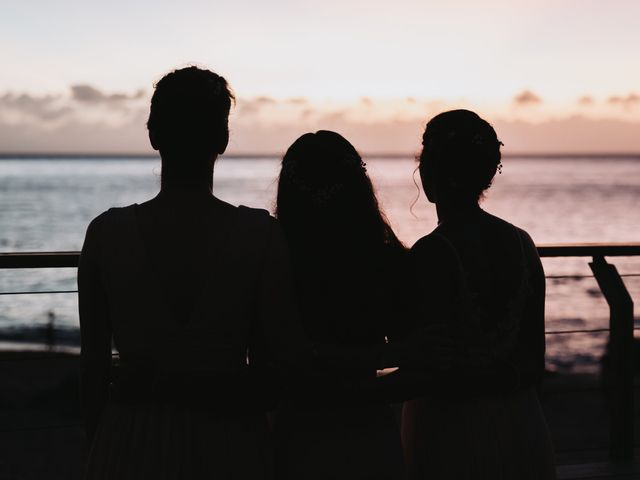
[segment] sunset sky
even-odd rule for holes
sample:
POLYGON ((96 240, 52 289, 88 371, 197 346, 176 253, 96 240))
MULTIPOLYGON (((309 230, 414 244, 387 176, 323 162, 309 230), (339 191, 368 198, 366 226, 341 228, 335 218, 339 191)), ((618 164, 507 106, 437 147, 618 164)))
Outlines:
POLYGON ((456 0, 447 2, 423 0, 365 1, 240 0, 230 1, 89 1, 1 0, 0 53, 3 65, 0 77, 0 152, 149 152, 144 125, 154 81, 172 68, 192 64, 210 68, 227 77, 239 100, 231 119, 231 153, 280 153, 303 132, 327 127, 345 134, 364 153, 414 153, 419 146, 421 131, 429 117, 443 110, 462 107, 473 109, 493 123, 508 152, 640 152, 640 2, 636 0, 456 0))

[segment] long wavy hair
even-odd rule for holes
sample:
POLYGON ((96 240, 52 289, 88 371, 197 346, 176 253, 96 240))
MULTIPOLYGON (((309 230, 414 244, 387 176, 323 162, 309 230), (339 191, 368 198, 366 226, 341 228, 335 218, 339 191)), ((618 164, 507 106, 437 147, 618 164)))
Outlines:
POLYGON ((393 231, 380 208, 363 161, 354 147, 342 135, 329 131, 304 134, 294 142, 283 157, 278 186, 276 214, 283 228, 290 247, 302 322, 308 335, 317 341, 344 342, 381 342, 389 328, 389 322, 397 320, 390 306, 397 297, 393 288, 401 284, 399 270, 406 250, 393 231))
POLYGON ((351 255, 370 254, 384 247, 403 248, 380 208, 370 179, 366 171, 365 164, 353 145, 338 133, 322 130, 315 133, 307 133, 298 138, 289 148, 283 158, 278 185, 276 213, 294 251, 299 250, 302 245, 312 248, 319 248, 325 251, 338 249, 351 255))

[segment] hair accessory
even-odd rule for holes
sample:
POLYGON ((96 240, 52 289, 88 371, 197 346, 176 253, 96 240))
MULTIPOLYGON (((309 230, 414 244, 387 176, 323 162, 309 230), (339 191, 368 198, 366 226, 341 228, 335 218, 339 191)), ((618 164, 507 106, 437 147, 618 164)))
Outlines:
POLYGON ((284 162, 281 171, 281 176, 285 176, 298 190, 307 194, 314 204, 320 206, 325 205, 331 201, 345 186, 341 183, 335 183, 323 187, 311 186, 303 179, 298 170, 298 165, 294 162, 284 162))
MULTIPOLYGON (((338 181, 324 186, 310 185, 309 183, 299 171, 299 165, 294 161, 291 161, 282 163, 281 176, 285 176, 300 191, 305 192, 316 205, 326 205, 336 198, 345 187, 344 182, 338 181)), ((357 155, 348 154, 343 156, 344 162, 352 172, 354 168, 360 168, 362 172, 366 175, 367 171, 365 162, 357 155)))

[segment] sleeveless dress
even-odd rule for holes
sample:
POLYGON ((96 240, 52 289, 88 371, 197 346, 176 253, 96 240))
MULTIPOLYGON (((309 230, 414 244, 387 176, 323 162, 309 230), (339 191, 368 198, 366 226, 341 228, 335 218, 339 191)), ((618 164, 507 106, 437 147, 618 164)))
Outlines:
POLYGON ((90 224, 81 258, 79 277, 85 396, 104 396, 103 385, 113 381, 111 399, 97 416, 97 426, 89 455, 86 478, 91 479, 272 479, 272 449, 260 388, 248 380, 255 369, 252 359, 266 346, 263 331, 282 322, 282 329, 273 331, 286 343, 293 332, 287 331, 286 320, 290 313, 284 300, 281 311, 261 312, 260 297, 287 285, 264 285, 263 270, 271 265, 284 264, 287 259, 280 255, 281 231, 268 212, 239 207, 224 227, 225 231, 203 256, 204 274, 201 291, 195 293, 196 303, 185 309, 185 318, 177 318, 166 298, 171 298, 158 267, 150 257, 137 220, 136 205, 107 211, 90 224), (120 357, 120 375, 109 374, 104 358, 93 354, 105 341, 105 335, 111 337, 120 357), (100 299, 104 302, 104 314, 90 305, 100 299), (89 280, 103 287, 96 292, 87 291, 89 280))
POLYGON ((508 387, 492 381, 491 376, 478 379, 471 373, 441 385, 431 386, 428 396, 404 402, 402 433, 409 478, 413 480, 544 480, 556 478, 550 437, 534 385, 520 385, 517 370, 509 368, 510 358, 518 348, 518 333, 530 287, 528 280, 529 274, 520 237, 514 226, 510 226, 520 241, 520 279, 516 279, 514 292, 506 301, 505 314, 483 311, 479 305, 477 293, 473 292, 467 283, 467 273, 455 246, 442 234, 431 233, 456 260, 458 285, 452 308, 457 311, 453 320, 475 349, 474 357, 463 367, 480 372, 496 364, 504 366, 502 375, 511 376, 508 387), (492 315, 499 317, 491 329, 482 328, 482 319, 492 315))

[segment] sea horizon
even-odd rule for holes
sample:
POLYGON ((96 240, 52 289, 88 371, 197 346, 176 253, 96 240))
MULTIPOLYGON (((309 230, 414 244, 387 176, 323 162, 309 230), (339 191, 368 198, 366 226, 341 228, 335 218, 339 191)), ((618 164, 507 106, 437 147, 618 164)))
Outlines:
MULTIPOLYGON (((156 195, 160 185, 160 161, 156 154, 54 154, 50 153, 9 158, 0 161, 0 248, 3 252, 76 251, 80 249, 86 228, 91 219, 109 208, 143 202, 156 195)), ((529 155, 507 161, 482 203, 486 210, 527 230, 537 244, 640 242, 640 154, 631 157, 595 156, 557 156, 548 158, 529 155)), ((547 330, 603 329, 608 326, 609 310, 589 269, 587 258, 544 259, 547 278, 547 330)), ((396 156, 364 156, 381 205, 400 239, 409 247, 437 225, 436 211, 414 184, 416 163, 411 154, 396 156)), ((274 211, 280 155, 244 156, 230 153, 222 157, 214 175, 214 191, 217 197, 236 205, 240 204, 274 211)), ((73 293, 24 296, 3 294, 0 299, 0 333, 13 338, 17 335, 30 339, 30 332, 38 332, 47 324, 50 312, 54 313, 61 341, 78 328, 77 296, 73 293)), ((561 371, 597 372, 609 336, 604 332, 595 332, 578 336, 554 335, 547 339, 547 367, 561 371)), ((75 269, 32 270, 6 271, 0 279, 0 292, 76 289, 75 269)), ((640 273, 640 257, 619 257, 611 260, 621 273, 628 275, 640 273)), ((624 278, 633 299, 640 302, 640 276, 624 278)))
MULTIPOLYGON (((82 160, 117 159, 160 159, 160 154, 152 152, 39 152, 0 152, 0 160, 19 160, 56 159, 73 160, 78 159, 82 160)), ((553 159, 603 159, 640 160, 640 152, 581 152, 574 152, 502 152, 502 158, 553 159)), ((404 159, 416 157, 417 152, 377 152, 361 153, 362 158, 377 159, 404 159)), ((282 157, 284 152, 258 153, 235 153, 222 154, 219 158, 248 159, 270 159, 282 157)))

